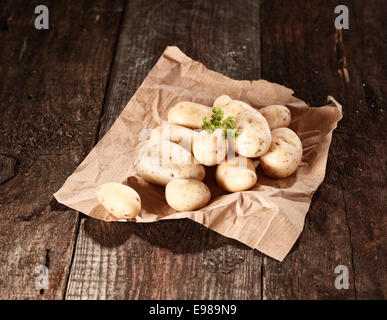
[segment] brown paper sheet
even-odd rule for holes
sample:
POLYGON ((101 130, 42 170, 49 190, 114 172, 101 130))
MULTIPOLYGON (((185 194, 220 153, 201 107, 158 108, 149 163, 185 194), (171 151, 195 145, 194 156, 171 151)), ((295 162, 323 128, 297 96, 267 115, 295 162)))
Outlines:
POLYGON ((227 237, 233 238, 278 260, 282 261, 289 252, 302 231, 305 217, 311 202, 312 196, 324 178, 328 153, 333 131, 342 117, 342 108, 333 98, 329 97, 331 104, 323 107, 313 108, 293 96, 293 91, 280 85, 261 80, 255 81, 237 81, 207 69, 204 65, 189 58, 176 47, 168 47, 150 72, 106 135, 98 143, 55 195, 58 202, 94 218, 109 221, 118 220, 100 205, 96 197, 96 189, 98 185, 108 182, 118 182, 127 184, 138 192, 142 201, 142 209, 135 222, 151 222, 163 219, 189 218, 227 237), (133 151, 139 140, 139 135, 144 128, 154 128, 166 121, 168 109, 181 100, 192 101, 211 106, 215 98, 225 93, 232 98, 244 101, 257 108, 272 104, 284 104, 291 110, 292 118, 291 128, 299 135, 303 145, 303 155, 302 162, 296 172, 286 179, 274 180, 265 176, 259 168, 257 169, 258 183, 252 190, 230 194, 220 189, 215 182, 213 168, 207 168, 205 183, 210 187, 212 198, 208 205, 199 210, 191 212, 176 212, 167 205, 164 193, 164 188, 150 184, 137 176, 132 163, 133 151))

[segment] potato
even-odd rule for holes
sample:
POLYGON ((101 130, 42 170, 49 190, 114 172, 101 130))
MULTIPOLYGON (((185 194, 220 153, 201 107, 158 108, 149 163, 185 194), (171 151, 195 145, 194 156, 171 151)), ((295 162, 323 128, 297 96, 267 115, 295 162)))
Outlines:
POLYGON ((228 147, 228 143, 224 136, 222 129, 218 129, 211 133, 204 130, 194 137, 193 144, 193 153, 196 159, 201 163, 207 166, 212 166, 217 164, 221 162, 225 159, 227 153, 228 147))
POLYGON ((224 111, 224 117, 234 116, 235 120, 234 127, 239 129, 240 134, 236 138, 234 148, 237 153, 246 157, 254 158, 262 155, 266 153, 270 146, 271 140, 271 135, 269 126, 262 114, 249 105, 241 101, 234 100, 221 107, 224 111))
POLYGON ((199 132, 181 126, 175 125, 166 125, 155 128, 151 131, 150 140, 157 142, 164 140, 170 141, 179 145, 190 152, 192 151, 192 145, 194 136, 199 132))
POLYGON ((186 178, 195 178, 201 180, 203 180, 205 176, 205 168, 200 164, 196 163, 192 154, 180 146, 169 141, 165 140, 154 142, 156 141, 149 140, 141 143, 136 147, 134 161, 134 166, 139 176, 151 183, 164 186, 173 179, 186 178))
POLYGON ((282 127, 289 127, 291 120, 291 115, 290 110, 286 107, 282 105, 271 105, 263 108, 258 111, 266 118, 266 119, 268 123, 271 130, 282 127))
POLYGON ((119 183, 111 182, 98 186, 97 191, 97 198, 102 205, 112 214, 116 217, 120 219, 131 219, 138 215, 141 209, 141 200, 139 194, 133 189, 128 186, 119 183))
POLYGON ((247 190, 254 186, 257 180, 257 176, 253 162, 248 158, 240 156, 229 157, 223 162, 218 165, 216 171, 216 179, 219 185, 225 190, 231 192, 237 192, 247 190))
POLYGON ((222 106, 227 104, 233 100, 228 96, 226 95, 221 95, 223 96, 219 96, 215 101, 214 100, 213 107, 222 107, 222 106))
POLYGON ((303 149, 302 148, 302 144, 297 134, 290 129, 286 128, 277 128, 272 131, 272 142, 268 152, 260 158, 260 164, 264 172, 269 176, 273 178, 284 178, 289 176, 294 172, 295 172, 298 166, 301 161, 303 149))
POLYGON ((210 118, 212 114, 212 108, 204 105, 192 102, 183 101, 178 103, 171 108, 168 113, 168 121, 170 124, 174 124, 190 128, 194 128, 201 129, 203 124, 203 118, 205 117, 210 118))
POLYGON ((168 183, 166 187, 165 192, 166 200, 169 206, 178 211, 192 211, 201 208, 207 204, 211 197, 211 194, 209 189, 204 183, 199 180, 195 179, 177 179, 168 183))

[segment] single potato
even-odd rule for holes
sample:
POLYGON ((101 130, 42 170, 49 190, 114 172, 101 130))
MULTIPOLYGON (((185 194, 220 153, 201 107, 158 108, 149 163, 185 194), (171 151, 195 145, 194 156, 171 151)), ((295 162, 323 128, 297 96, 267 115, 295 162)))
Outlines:
POLYGON ((263 108, 258 111, 266 118, 266 119, 268 123, 271 130, 273 130, 282 127, 289 127, 291 120, 291 115, 290 110, 286 107, 282 105, 271 105, 263 108))
POLYGON ((221 95, 223 96, 219 96, 215 101, 214 100, 213 107, 222 107, 222 106, 227 104, 231 102, 232 100, 229 96, 225 95, 221 95))
POLYGON ((260 157, 260 165, 265 173, 272 178, 284 178, 289 176, 294 172, 295 172, 301 160, 303 151, 302 144, 297 134, 290 129, 286 128, 277 128, 272 131, 272 142, 268 152, 264 155, 260 157))
POLYGON ((159 142, 162 140, 166 140, 177 144, 185 149, 190 152, 192 151, 192 145, 194 136, 199 133, 195 131, 182 126, 174 125, 167 125, 161 126, 156 128, 151 131, 150 140, 152 141, 159 142))
POLYGON ((248 158, 241 156, 236 156, 228 158, 223 162, 218 165, 216 171, 216 179, 219 185, 225 190, 231 192, 237 192, 247 190, 254 186, 257 181, 257 177, 254 165, 252 161, 248 158))
POLYGON ((211 194, 209 189, 204 183, 199 180, 195 179, 177 179, 168 183, 166 187, 165 192, 166 200, 169 206, 178 211, 191 211, 199 209, 206 205, 211 198, 211 194))
POLYGON ((97 198, 102 205, 112 214, 119 219, 132 219, 138 215, 141 209, 141 200, 139 194, 133 189, 128 186, 119 183, 111 182, 98 186, 97 191, 97 198))
POLYGON ((183 101, 178 103, 171 108, 168 113, 168 123, 178 125, 194 129, 201 129, 203 124, 203 117, 211 118, 212 112, 212 108, 201 104, 185 101, 183 101))
POLYGON ((186 178, 195 178, 201 180, 203 180, 205 176, 205 168, 200 164, 196 163, 194 158, 191 153, 175 143, 165 140, 155 142, 155 141, 150 140, 142 142, 136 147, 134 161, 134 166, 139 176, 151 183, 164 186, 173 179, 186 178))
POLYGON ((269 126, 266 120, 262 114, 246 103, 237 100, 233 100, 221 108, 224 110, 224 117, 234 116, 235 120, 234 127, 239 129, 240 134, 235 138, 234 149, 238 154, 251 158, 258 157, 266 153, 270 146, 271 140, 271 135, 269 126))
POLYGON ((228 141, 224 138, 223 129, 218 129, 211 133, 204 130, 194 137, 193 144, 193 153, 196 159, 202 164, 208 166, 212 166, 218 164, 224 160, 226 156, 228 149, 228 141))

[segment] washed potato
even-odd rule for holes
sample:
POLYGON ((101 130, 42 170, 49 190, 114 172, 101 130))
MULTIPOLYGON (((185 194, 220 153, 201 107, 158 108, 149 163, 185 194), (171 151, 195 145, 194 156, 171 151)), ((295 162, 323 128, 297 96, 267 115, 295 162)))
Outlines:
POLYGON ((170 141, 178 145, 191 152, 192 148, 193 139, 197 132, 188 128, 176 125, 165 125, 156 128, 151 131, 150 140, 157 142, 164 140, 170 141))
POLYGON ((290 125, 291 119, 291 115, 290 110, 286 107, 282 105, 271 105, 263 108, 258 111, 266 118, 266 119, 268 123, 271 130, 282 127, 287 127, 290 125))
POLYGON ((294 172, 295 172, 298 166, 301 161, 303 149, 302 148, 302 144, 297 134, 290 129, 286 128, 278 128, 273 130, 272 131, 272 143, 267 153, 260 157, 260 165, 265 173, 269 176, 275 178, 284 178, 289 176, 294 172))
POLYGON ((138 215, 141 209, 141 200, 139 194, 133 189, 128 186, 119 183, 111 182, 98 186, 97 191, 97 198, 102 205, 112 214, 119 219, 131 219, 138 215))
POLYGON ((185 101, 183 101, 178 103, 169 110, 168 115, 168 123, 195 129, 201 129, 203 122, 203 117, 211 117, 212 108, 201 104, 185 101))
POLYGON ((203 180, 205 176, 205 170, 203 166, 197 163, 191 153, 182 147, 167 140, 157 141, 150 140, 142 142, 136 147, 134 161, 134 166, 139 176, 151 183, 164 186, 173 179, 186 178, 195 178, 201 180, 203 180))
POLYGON ((257 176, 253 162, 248 158, 241 156, 235 156, 233 157, 229 157, 223 162, 218 165, 216 171, 216 179, 219 185, 225 190, 231 192, 237 192, 247 190, 254 186, 257 180, 257 176))
POLYGON ((239 134, 235 140, 234 148, 237 153, 246 157, 252 158, 260 156, 266 153, 270 146, 271 140, 271 135, 269 126, 266 120, 262 114, 246 103, 237 100, 233 100, 220 108, 224 110, 224 117, 234 116, 235 120, 234 127, 239 129, 239 134))
POLYGON ((212 166, 217 164, 221 162, 225 159, 227 153, 228 147, 228 143, 224 136, 222 129, 218 129, 211 133, 206 130, 204 130, 194 137, 193 144, 193 153, 196 159, 202 164, 208 166, 212 166))
POLYGON ((178 211, 191 211, 196 210, 201 208, 207 204, 211 197, 210 191, 206 185, 199 180, 195 179, 177 179, 168 183, 166 187, 165 192, 166 200, 169 206, 178 211))
POLYGON ((221 95, 223 96, 219 96, 215 101, 214 100, 213 107, 222 107, 222 106, 227 104, 233 100, 228 96, 226 95, 221 95))

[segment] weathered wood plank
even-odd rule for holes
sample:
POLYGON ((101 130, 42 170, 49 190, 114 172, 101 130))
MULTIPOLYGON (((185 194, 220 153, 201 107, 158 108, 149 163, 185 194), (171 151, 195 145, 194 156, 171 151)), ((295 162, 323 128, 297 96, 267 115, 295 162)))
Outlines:
POLYGON ((382 106, 386 103, 386 83, 381 70, 386 67, 384 57, 386 45, 382 37, 386 30, 383 3, 376 1, 356 1, 356 6, 348 1, 329 1, 322 4, 318 1, 293 1, 289 4, 291 10, 278 2, 264 1, 261 7, 262 39, 262 76, 268 80, 279 81, 295 90, 297 96, 316 106, 324 104, 327 95, 334 95, 343 105, 344 117, 334 134, 325 181, 313 199, 312 206, 307 216, 305 228, 295 247, 282 265, 264 257, 263 298, 268 299, 284 298, 288 299, 303 298, 309 299, 320 298, 385 298, 386 283, 385 258, 385 246, 382 242, 384 231, 383 215, 385 211, 385 188, 386 174, 384 169, 386 149, 385 144, 385 113, 382 106), (344 31, 343 45, 350 82, 346 84, 339 74, 343 66, 342 53, 335 52, 334 8, 340 4, 348 5, 350 12, 350 29, 344 31), (346 265, 349 269, 350 290, 336 290, 334 283, 336 275, 333 271, 337 265, 346 265))
POLYGON ((34 9, 41 1, 9 1, 1 5, 0 22, 0 72, 2 79, 0 83, 0 152, 1 156, 0 209, 0 299, 63 299, 79 220, 78 214, 58 204, 52 196, 91 148, 94 143, 116 41, 124 1, 109 1, 99 0, 70 2, 45 1, 50 13, 50 29, 37 31, 34 26, 34 9), (34 268, 42 264, 49 268, 49 289, 40 290, 35 288, 35 280, 38 275, 34 268))
MULTIPOLYGON (((81 224, 73 265, 71 270, 66 299, 98 298, 118 299, 260 299, 260 286, 261 254, 233 240, 221 236, 189 220, 159 222, 150 224, 107 223, 85 218, 81 224)), ((136 89, 159 57, 167 45, 177 45, 190 56, 201 61, 210 68, 239 79, 256 79, 260 77, 259 8, 257 2, 246 2, 243 6, 234 1, 161 1, 135 1, 128 1, 113 70, 100 133, 100 138, 112 124, 136 89)))
POLYGON ((351 25, 349 30, 343 32, 343 41, 348 67, 350 81, 342 95, 346 108, 347 115, 344 119, 344 134, 339 136, 336 152, 334 156, 343 189, 349 227, 351 235, 357 297, 361 299, 387 299, 387 276, 386 259, 387 255, 386 228, 385 220, 387 191, 386 183, 387 179, 386 162, 387 148, 386 139, 387 135, 386 124, 387 82, 386 78, 387 62, 385 58, 387 47, 385 36, 387 32, 387 14, 384 3, 376 0, 368 1, 345 2, 349 8, 351 25))

